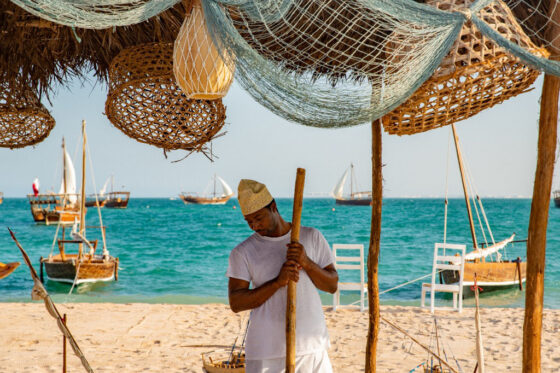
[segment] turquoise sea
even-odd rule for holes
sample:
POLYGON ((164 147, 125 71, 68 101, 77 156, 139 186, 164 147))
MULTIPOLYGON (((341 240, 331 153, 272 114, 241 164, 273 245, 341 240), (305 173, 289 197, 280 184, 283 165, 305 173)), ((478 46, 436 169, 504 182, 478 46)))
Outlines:
MULTIPOLYGON (((97 302, 200 303, 227 302, 227 279, 225 275, 230 250, 251 233, 242 216, 236 199, 223 206, 184 205, 179 199, 151 199, 133 198, 125 210, 102 209, 103 224, 107 226, 107 242, 111 255, 120 257, 119 281, 92 285, 81 285, 69 295, 70 286, 46 281, 46 287, 56 302, 97 302)), ((434 243, 443 240, 444 207, 442 199, 384 199, 379 277, 381 291, 430 273, 431 269, 434 243)), ((22 265, 8 277, 0 281, 0 302, 30 302, 32 280, 17 248, 10 237, 6 227, 10 227, 28 253, 37 271, 40 256, 47 257, 51 249, 56 226, 36 225, 32 219, 27 200, 7 198, 0 207, 0 262, 21 261, 22 265)), ((302 224, 319 228, 330 243, 363 243, 367 251, 369 240, 371 207, 367 206, 337 206, 332 199, 304 199, 302 224)), ((504 239, 515 231, 517 239, 526 239, 531 200, 526 199, 485 199, 485 208, 496 241, 504 239)), ((550 205, 544 303, 546 308, 560 308, 560 210, 550 205)), ((463 199, 450 199, 449 204, 448 227, 448 242, 470 244, 470 235, 463 199)), ((484 294, 480 304, 487 307, 524 307, 524 292, 513 289, 484 294)), ((381 295, 381 304, 419 305, 421 281, 381 295)), ((526 257, 526 248, 523 242, 507 249, 507 258, 526 257)), ((292 200, 278 199, 279 210, 286 220, 291 220, 292 200)), ((89 208, 87 215, 87 225, 98 225, 97 209, 89 208)), ((323 293, 323 304, 331 304, 332 296, 323 293)), ((342 299, 346 302, 357 300, 357 295, 351 294, 342 299)), ((473 305, 473 299, 466 299, 465 306, 473 305)), ((88 237, 95 237, 95 232, 88 232, 88 237)), ((483 238, 479 231, 479 242, 483 238)))

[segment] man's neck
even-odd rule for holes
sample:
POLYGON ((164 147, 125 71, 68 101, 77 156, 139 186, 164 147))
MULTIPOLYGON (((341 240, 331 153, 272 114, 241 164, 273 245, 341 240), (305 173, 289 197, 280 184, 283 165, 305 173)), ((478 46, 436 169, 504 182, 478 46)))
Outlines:
POLYGON ((279 221, 277 227, 277 228, 273 233, 268 236, 271 237, 279 237, 283 236, 289 232, 291 228, 291 223, 284 221, 282 217, 279 217, 279 221))

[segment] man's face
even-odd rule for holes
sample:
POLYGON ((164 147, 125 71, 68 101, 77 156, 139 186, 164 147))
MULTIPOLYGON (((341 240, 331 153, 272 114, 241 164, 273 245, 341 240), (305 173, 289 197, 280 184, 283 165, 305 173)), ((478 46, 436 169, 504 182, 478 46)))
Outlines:
POLYGON ((255 212, 244 217, 250 228, 257 233, 262 236, 269 236, 275 232, 277 224, 275 213, 274 202, 271 206, 263 208, 255 212))

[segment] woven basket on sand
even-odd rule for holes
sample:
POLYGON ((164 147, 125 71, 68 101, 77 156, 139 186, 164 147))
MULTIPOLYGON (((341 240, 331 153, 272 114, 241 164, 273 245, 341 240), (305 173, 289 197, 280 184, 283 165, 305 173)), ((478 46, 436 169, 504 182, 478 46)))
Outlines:
POLYGON ((14 82, 0 82, 0 147, 15 149, 37 144, 44 140, 55 126, 55 121, 48 111, 41 103, 36 94, 27 85, 14 82))
MULTIPOLYGON (((406 135, 422 132, 448 125, 468 118, 482 111, 528 90, 540 72, 524 65, 516 58, 508 54, 491 40, 483 36, 470 20, 464 24, 457 40, 434 74, 405 102, 393 111, 383 117, 382 121, 385 131, 391 134, 406 135)), ((538 48, 523 31, 506 4, 497 0, 479 12, 479 17, 505 37, 535 54, 546 56, 546 51, 538 48)), ((443 10, 464 11, 473 0, 432 0, 426 2, 443 10)))
POLYGON ((109 91, 105 108, 107 116, 113 125, 135 140, 169 150, 183 149, 190 151, 200 151, 204 149, 204 145, 218 133, 225 123, 225 108, 221 100, 189 100, 176 83, 173 74, 173 44, 149 43, 122 50, 111 63, 109 74, 109 91))

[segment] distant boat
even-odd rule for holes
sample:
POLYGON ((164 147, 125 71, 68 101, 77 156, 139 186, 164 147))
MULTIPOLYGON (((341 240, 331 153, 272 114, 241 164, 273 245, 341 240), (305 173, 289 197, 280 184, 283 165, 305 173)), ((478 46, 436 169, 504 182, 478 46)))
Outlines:
MULTIPOLYGON (((201 197, 195 194, 189 194, 184 192, 179 195, 185 204, 194 204, 217 205, 223 205, 233 196, 233 192, 229 185, 220 177, 215 174, 210 182, 213 186, 213 192, 210 194, 205 192, 201 197), (218 194, 216 189, 217 187, 217 183, 219 183, 222 190, 222 194, 218 194)), ((205 190, 209 189, 210 183, 209 185, 205 190)))
POLYGON ((336 199, 336 204, 345 205, 372 205, 372 195, 370 191, 353 191, 357 184, 354 169, 353 163, 349 167, 345 172, 339 181, 336 185, 331 193, 332 197, 336 199), (350 173, 350 195, 344 195, 344 189, 345 183, 349 173, 350 173))
MULTIPOLYGON (((70 239, 65 238, 66 228, 61 229, 61 238, 55 237, 60 254, 52 255, 52 253, 46 258, 41 257, 40 262, 40 266, 41 280, 43 280, 43 267, 45 268, 48 279, 54 281, 68 283, 75 285, 94 282, 116 280, 118 277, 118 258, 112 257, 107 249, 105 236, 105 227, 101 224, 97 227, 87 227, 90 228, 99 228, 101 231, 102 242, 103 246, 101 255, 95 253, 97 246, 98 240, 90 240, 86 238, 85 212, 85 167, 86 147, 87 137, 85 131, 85 120, 82 125, 83 141, 83 152, 82 188, 78 214, 79 212, 80 217, 79 230, 77 221, 73 226, 70 239), (70 244, 78 246, 78 254, 73 254, 68 253, 67 248, 70 244)), ((101 213, 99 209, 99 215, 101 221, 101 213)), ((59 228, 56 234, 58 236, 59 228)))
POLYGON ((114 191, 113 185, 114 183, 114 177, 112 174, 111 179, 111 191, 106 194, 104 202, 104 207, 109 208, 118 208, 122 209, 127 208, 130 196, 130 191, 114 191))
POLYGON ((60 222, 63 224, 72 224, 79 219, 79 211, 78 196, 76 193, 76 178, 73 163, 66 149, 64 139, 62 141, 62 176, 61 185, 58 194, 53 193, 39 194, 39 180, 36 178, 33 183, 33 188, 34 194, 27 195, 34 221, 39 223, 54 224, 60 222))
POLYGON ((555 190, 553 193, 553 197, 554 203, 556 207, 560 208, 560 190, 555 190))
POLYGON ((106 200, 106 196, 105 194, 111 178, 107 178, 102 188, 97 194, 98 195, 87 196, 85 206, 88 207, 93 207, 97 206, 98 203, 100 207, 104 207, 106 200))

